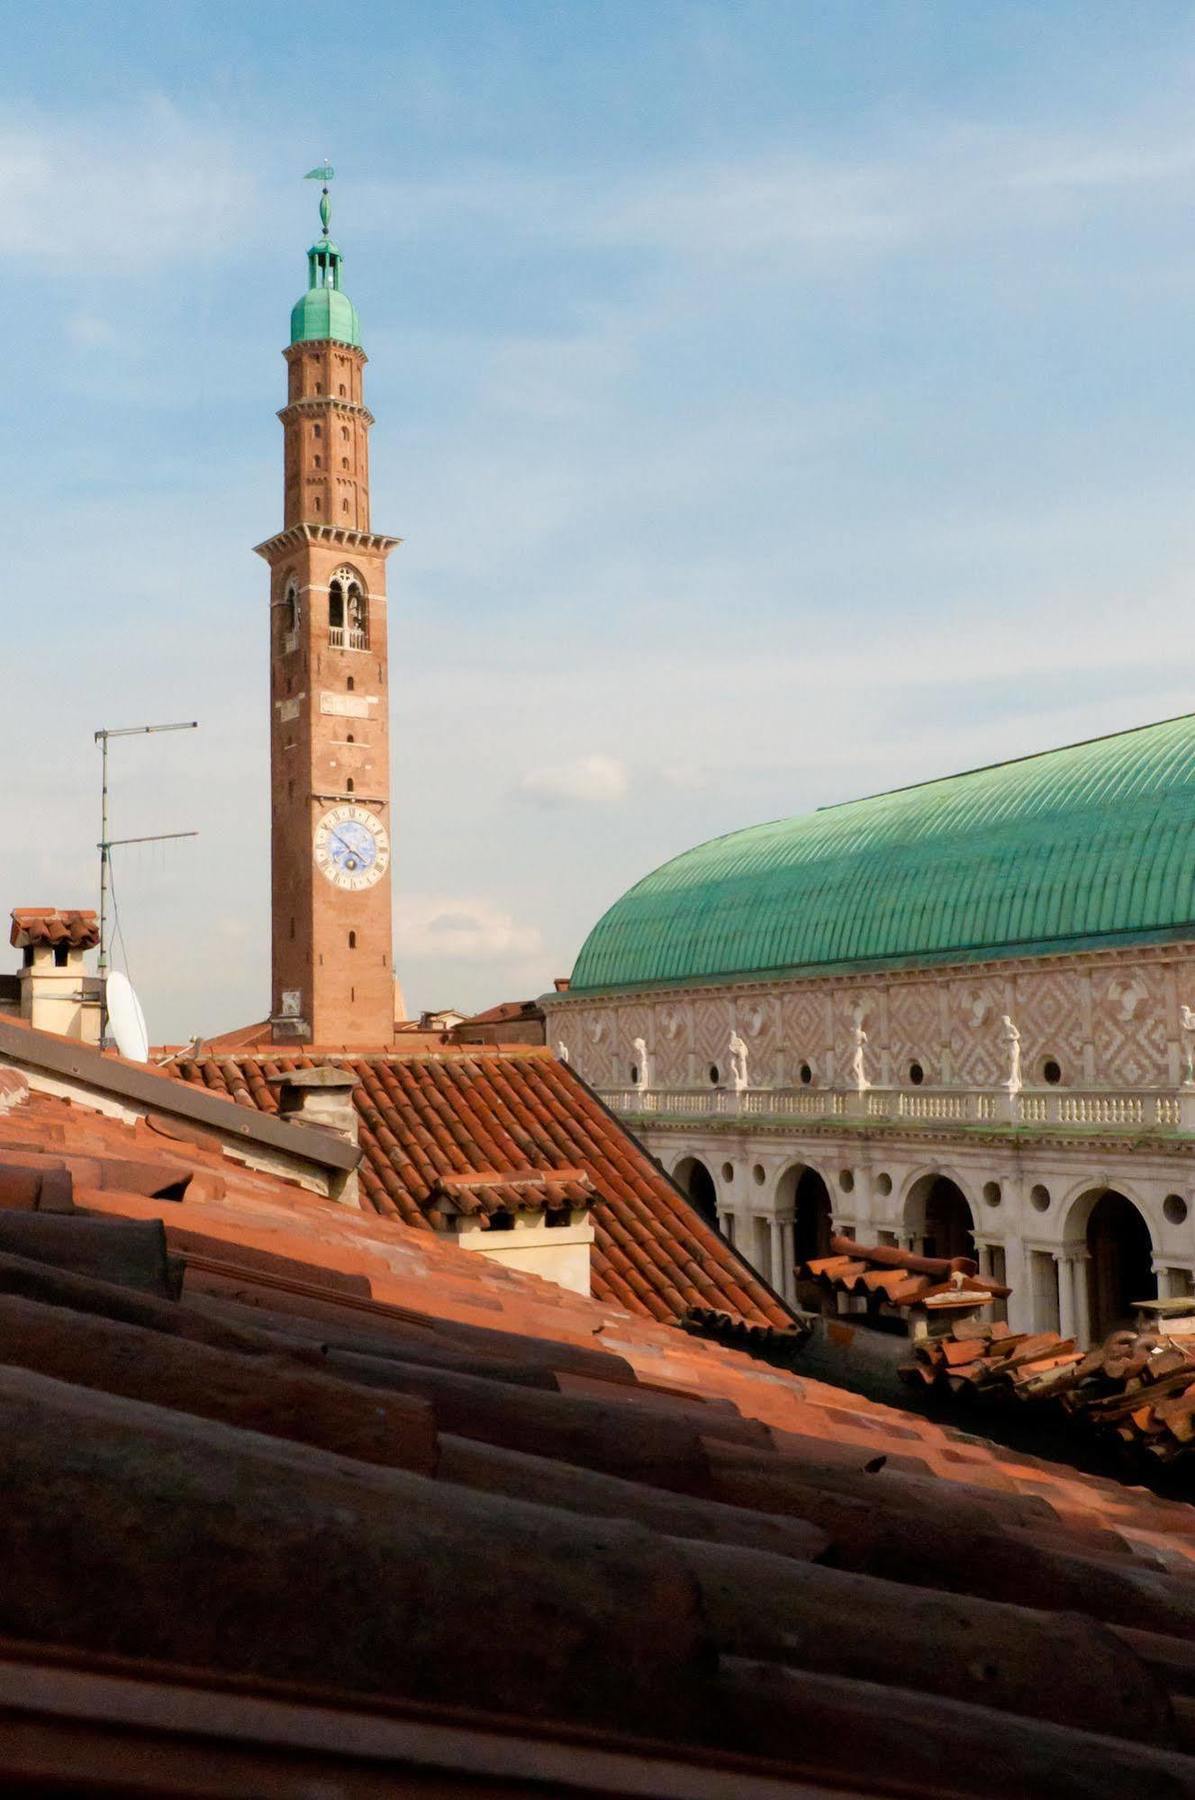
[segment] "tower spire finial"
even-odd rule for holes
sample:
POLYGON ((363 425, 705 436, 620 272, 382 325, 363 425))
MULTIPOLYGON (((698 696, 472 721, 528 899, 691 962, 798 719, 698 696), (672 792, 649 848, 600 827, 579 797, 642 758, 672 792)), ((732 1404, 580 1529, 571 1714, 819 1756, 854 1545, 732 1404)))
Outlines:
POLYGON ((328 239, 330 228, 331 206, 328 183, 334 176, 335 171, 326 158, 321 165, 308 172, 304 179, 320 180, 323 184, 319 208, 323 237, 328 239))

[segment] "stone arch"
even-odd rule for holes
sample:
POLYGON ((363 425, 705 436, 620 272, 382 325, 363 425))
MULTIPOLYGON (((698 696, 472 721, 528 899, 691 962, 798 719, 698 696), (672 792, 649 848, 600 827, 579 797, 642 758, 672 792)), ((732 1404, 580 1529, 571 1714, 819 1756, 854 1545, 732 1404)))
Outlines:
POLYGON ((1101 1342, 1109 1332, 1130 1322, 1134 1303, 1157 1297, 1157 1277, 1154 1271, 1155 1239, 1151 1221, 1137 1199, 1120 1188, 1101 1183, 1088 1187, 1072 1199, 1065 1218, 1067 1237, 1073 1241, 1081 1234, 1086 1250, 1086 1279, 1091 1341, 1101 1342))
POLYGON ((829 1187, 822 1172, 810 1164, 798 1162, 791 1165, 783 1171, 776 1185, 776 1205, 779 1213, 793 1212, 793 1260, 798 1265, 830 1254, 829 1242, 832 1231, 833 1204, 829 1187))
POLYGON ((673 1179, 688 1196, 706 1222, 716 1227, 718 1222, 715 1181, 711 1170, 701 1157, 691 1154, 685 1154, 680 1157, 673 1169, 673 1179))
POLYGON ((922 1253, 936 1256, 977 1258, 974 1234, 975 1210, 970 1198, 954 1175, 941 1169, 931 1169, 914 1176, 906 1188, 902 1214, 905 1231, 913 1237, 916 1246, 922 1253))

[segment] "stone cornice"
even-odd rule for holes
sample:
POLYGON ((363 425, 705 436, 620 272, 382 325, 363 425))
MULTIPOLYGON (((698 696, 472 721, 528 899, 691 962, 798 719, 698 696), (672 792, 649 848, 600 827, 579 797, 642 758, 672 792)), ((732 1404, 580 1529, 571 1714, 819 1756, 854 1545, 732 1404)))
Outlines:
POLYGON ((301 523, 285 528, 282 532, 254 547, 254 552, 271 564, 286 554, 309 544, 319 544, 334 548, 368 552, 386 557, 402 542, 401 538, 359 531, 346 527, 324 524, 301 523))
POLYGON ((1059 970, 1081 971, 1114 965, 1125 960, 1156 962, 1189 960, 1195 947, 1195 927, 1186 938, 1180 935, 1187 927, 1175 926, 1173 937, 1161 942, 1126 942, 1080 950, 1013 956, 992 956, 984 960, 952 959, 945 954, 936 962, 920 964, 837 965, 808 970, 761 971, 747 976, 717 976, 697 982, 660 983, 619 989, 553 992, 541 996, 539 1003, 556 1008, 621 1005, 661 1001, 678 1002, 722 995, 738 997, 771 996, 805 987, 866 989, 884 985, 983 979, 1059 970))
POLYGON ((336 396, 305 396, 289 403, 277 412, 277 417, 286 425, 299 415, 333 410, 362 418, 369 427, 375 423, 374 415, 362 404, 336 396))
POLYGON ((873 1140, 888 1144, 968 1146, 979 1147, 995 1143, 1009 1149, 1084 1150, 1180 1157, 1195 1157, 1195 1136, 1178 1133, 1111 1132, 1096 1128, 1075 1127, 1069 1130, 1002 1127, 998 1125, 952 1127, 939 1121, 895 1126, 883 1121, 853 1121, 846 1118, 795 1122, 740 1115, 732 1117, 618 1113, 620 1124, 637 1135, 644 1131, 664 1130, 691 1138, 709 1135, 795 1140, 848 1138, 858 1141, 873 1140))
POLYGON ((363 367, 367 363, 368 357, 361 346, 349 344, 335 338, 315 338, 300 340, 285 347, 281 353, 288 362, 314 350, 317 354, 321 348, 334 347, 337 352, 358 359, 363 367))

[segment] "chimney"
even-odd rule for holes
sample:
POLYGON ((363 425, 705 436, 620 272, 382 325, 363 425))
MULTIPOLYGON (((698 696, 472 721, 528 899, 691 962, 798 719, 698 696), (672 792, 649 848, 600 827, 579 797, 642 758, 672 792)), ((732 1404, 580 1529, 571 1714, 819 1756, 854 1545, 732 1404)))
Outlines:
POLYGON ((22 951, 22 966, 16 979, 8 978, 3 985, 10 990, 15 986, 18 1015, 36 1028, 95 1046, 99 1046, 102 1008, 102 982, 86 974, 85 952, 99 945, 98 918, 94 911, 40 907, 12 909, 10 943, 22 951))
MULTIPOLYGON (((285 1072, 267 1078, 276 1093, 279 1119, 334 1133, 357 1145, 359 1140, 358 1119, 352 1091, 359 1086, 358 1077, 350 1070, 333 1064, 285 1072)), ((355 1169, 339 1178, 339 1185, 330 1191, 330 1197, 342 1204, 360 1206, 358 1176, 355 1169)))

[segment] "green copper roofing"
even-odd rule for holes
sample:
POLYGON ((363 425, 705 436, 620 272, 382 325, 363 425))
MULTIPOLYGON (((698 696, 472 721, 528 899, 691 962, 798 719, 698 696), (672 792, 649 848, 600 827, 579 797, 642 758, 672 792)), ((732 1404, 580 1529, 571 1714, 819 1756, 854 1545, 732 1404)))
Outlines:
POLYGON ((733 833, 688 851, 641 880, 602 917, 583 945, 570 983, 574 992, 878 963, 991 958, 1191 935, 1195 928, 1195 714, 733 833))
POLYGON ((308 251, 309 271, 309 289, 293 307, 291 317, 291 343, 333 340, 361 348, 359 317, 355 307, 341 288, 342 253, 329 236, 331 205, 326 180, 331 179, 333 171, 325 164, 304 179, 325 178, 319 205, 322 236, 308 251))

